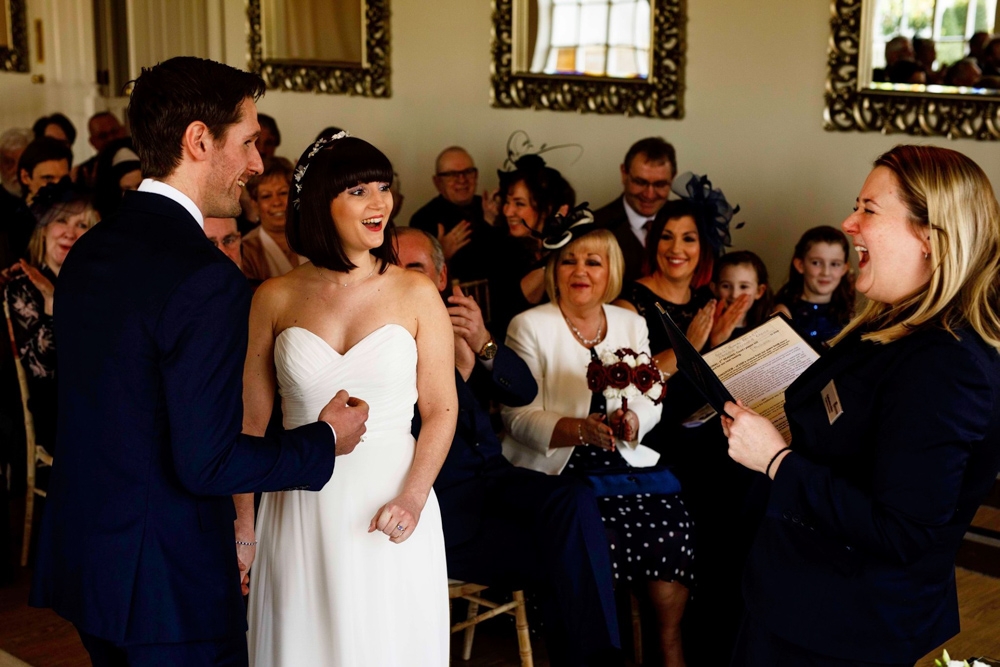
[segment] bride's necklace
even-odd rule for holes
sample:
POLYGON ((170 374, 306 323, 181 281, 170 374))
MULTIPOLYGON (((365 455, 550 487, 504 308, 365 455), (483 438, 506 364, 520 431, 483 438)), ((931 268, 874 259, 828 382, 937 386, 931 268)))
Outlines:
POLYGON ((604 331, 604 324, 603 309, 602 311, 602 317, 595 338, 591 339, 585 338, 581 332, 573 324, 563 311, 561 311, 565 321, 573 334, 585 347, 592 347, 598 343, 603 339, 604 331))
POLYGON ((346 288, 354 286, 365 281, 373 275, 376 267, 378 266, 378 260, 374 260, 371 271, 365 277, 350 283, 344 283, 330 278, 325 275, 320 267, 314 264, 313 265, 320 277, 329 282, 346 288))

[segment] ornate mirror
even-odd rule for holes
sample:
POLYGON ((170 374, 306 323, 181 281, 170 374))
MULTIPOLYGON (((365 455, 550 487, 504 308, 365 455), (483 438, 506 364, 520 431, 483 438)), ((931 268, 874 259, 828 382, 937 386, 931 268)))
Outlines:
POLYGON ((248 0, 250 70, 261 74, 269 88, 296 91, 313 91, 334 94, 347 94, 374 97, 389 97, 391 92, 389 78, 389 0, 248 0))
POLYGON ((530 108, 670 118, 683 118, 683 0, 494 0, 493 24, 491 101, 494 107, 530 108))
POLYGON ((1000 39, 990 39, 997 27, 997 0, 832 0, 831 37, 829 51, 825 117, 825 129, 847 131, 853 130, 987 140, 1000 140, 1000 39))
POLYGON ((0 71, 29 72, 28 51, 28 40, 26 28, 25 9, 25 0, 0 0, 0 45, 0 71))

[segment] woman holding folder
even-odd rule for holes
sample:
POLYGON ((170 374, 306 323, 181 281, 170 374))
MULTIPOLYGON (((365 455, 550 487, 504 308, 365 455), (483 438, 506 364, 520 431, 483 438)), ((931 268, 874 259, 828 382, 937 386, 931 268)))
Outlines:
POLYGON ((987 177, 975 163, 956 151, 926 146, 898 146, 877 159, 843 228, 860 255, 857 288, 870 302, 835 340, 832 350, 808 369, 787 389, 785 408, 793 434, 789 448, 767 420, 746 408, 728 402, 723 425, 733 459, 772 478, 767 510, 746 566, 743 588, 747 609, 733 665, 910 665, 959 631, 954 566, 955 554, 977 508, 993 484, 1000 466, 1000 278, 1000 210, 987 177))

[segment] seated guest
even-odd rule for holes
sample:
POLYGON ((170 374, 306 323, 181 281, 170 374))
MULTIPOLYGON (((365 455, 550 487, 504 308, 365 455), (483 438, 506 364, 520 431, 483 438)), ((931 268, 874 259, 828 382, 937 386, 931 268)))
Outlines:
POLYGON ((96 152, 94 156, 77 166, 74 170, 74 181, 89 189, 93 189, 97 186, 98 158, 101 152, 112 142, 126 136, 125 130, 115 115, 109 111, 102 111, 92 115, 88 122, 89 142, 96 152))
POLYGON ((64 114, 56 112, 50 115, 41 117, 33 124, 32 129, 35 139, 46 137, 55 139, 65 144, 67 148, 71 149, 75 141, 77 134, 76 128, 70 120, 64 114))
POLYGON ((246 187, 260 214, 260 225, 242 238, 243 256, 243 270, 248 279, 259 281, 286 274, 304 261, 289 248, 285 232, 286 218, 293 167, 288 161, 280 157, 264 162, 264 171, 250 180, 246 187))
POLYGON ((110 143, 99 156, 95 194, 95 205, 103 221, 108 219, 117 212, 122 200, 124 192, 137 189, 142 180, 139 159, 132 146, 131 137, 124 137, 110 143))
POLYGON ((975 33, 970 37, 969 44, 969 52, 966 57, 973 59, 981 69, 985 66, 985 48, 993 36, 989 33, 984 31, 980 31, 975 33))
POLYGON ((595 212, 595 222, 613 232, 625 259, 624 281, 632 282, 649 273, 650 267, 644 267, 646 236, 652 220, 667 201, 673 180, 677 174, 676 153, 674 147, 660 137, 650 137, 637 142, 630 147, 620 168, 623 190, 623 195, 595 212))
POLYGON ((910 84, 924 84, 928 83, 927 74, 923 66, 913 61, 904 61, 897 62, 886 70, 886 81, 891 83, 910 84))
POLYGON ((995 35, 984 45, 980 67, 983 75, 992 76, 1000 75, 1000 36, 995 35))
POLYGON ((504 332, 512 317, 546 299, 542 239, 561 215, 566 215, 575 204, 575 190, 558 171, 546 165, 541 156, 529 154, 516 159, 513 171, 498 171, 500 182, 499 193, 503 214, 507 224, 507 235, 498 237, 493 253, 497 260, 491 264, 489 278, 492 318, 491 324, 496 332, 504 332))
MULTIPOLYGON (((477 303, 459 291, 448 298, 455 333, 456 379, 459 401, 459 417, 454 440, 434 486, 441 508, 450 577, 510 589, 528 588, 537 593, 543 615, 543 629, 552 665, 621 665, 616 649, 619 645, 608 546, 593 492, 587 485, 571 477, 552 477, 513 466, 504 458, 484 405, 490 398, 512 405, 525 405, 535 397, 538 387, 524 362, 500 342, 495 341, 484 325, 477 303)), ((448 288, 448 273, 440 243, 428 233, 407 226, 396 230, 399 265, 425 273, 443 294, 448 288)), ((421 421, 417 413, 414 426, 416 435, 421 421)))
POLYGON ((826 342, 835 337, 847 325, 854 313, 855 291, 850 275, 848 239, 840 230, 829 226, 819 226, 806 231, 795 246, 787 281, 775 298, 776 310, 787 316, 795 329, 820 354, 827 350, 826 342))
POLYGON ((747 611, 733 666, 811 665, 910 665, 960 631, 954 560, 975 512, 995 483, 1000 466, 1000 211, 988 177, 972 160, 952 150, 928 146, 898 146, 877 159, 858 196, 856 210, 841 225, 860 254, 856 288, 868 298, 866 307, 833 342, 832 349, 789 385, 784 406, 792 436, 789 448, 769 420, 741 406, 726 403, 723 425, 732 459, 759 473, 769 488, 768 507, 746 566, 743 588, 747 611))
POLYGON ((36 221, 29 208, 36 193, 45 185, 57 182, 70 173, 72 154, 65 144, 55 139, 44 137, 33 141, 22 152, 18 162, 18 177, 22 187, 23 195, 21 203, 4 222, 8 245, 7 255, 15 259, 24 257, 29 241, 36 225, 36 221))
POLYGON ((31 408, 35 421, 37 441, 52 453, 55 445, 56 410, 56 353, 52 317, 55 286, 63 263, 72 246, 99 219, 86 196, 77 191, 67 177, 57 183, 45 186, 36 195, 31 207, 37 223, 29 245, 29 260, 20 260, 7 287, 6 296, 10 309, 16 345, 28 378, 31 408))
MULTIPOLYGON (((18 170, 18 162, 22 153, 33 137, 29 129, 11 128, 0 135, 0 196, 0 270, 9 266, 20 257, 11 250, 10 233, 17 219, 17 212, 23 206, 21 185, 18 170)), ((31 225, 27 224, 24 229, 30 229, 31 225)))
POLYGON ((205 217, 204 222, 204 230, 207 237, 215 247, 228 257, 242 270, 241 236, 237 228, 236 218, 225 218, 205 217))
POLYGON ((915 54, 915 59, 925 73, 925 81, 919 83, 935 84, 939 84, 943 82, 945 71, 943 66, 935 70, 935 64, 937 60, 937 56, 936 45, 933 39, 916 37, 912 40, 915 54))
POLYGON ((281 143, 281 135, 276 122, 272 116, 260 112, 257 117, 260 128, 260 133, 255 143, 258 151, 262 159, 271 159, 275 157, 275 152, 281 143))
POLYGON ((503 441, 503 453, 513 464, 549 474, 585 478, 600 471, 617 471, 650 481, 649 492, 598 497, 598 505, 610 539, 614 577, 646 589, 657 614, 659 643, 666 666, 684 665, 679 626, 693 580, 693 525, 679 493, 655 484, 655 477, 642 471, 656 463, 658 455, 638 442, 659 421, 660 411, 645 395, 629 400, 627 413, 622 411, 620 398, 608 399, 588 388, 587 369, 591 361, 624 347, 640 353, 650 353, 645 320, 633 313, 609 304, 620 290, 623 258, 612 233, 593 224, 579 224, 570 230, 575 238, 548 257, 544 279, 551 302, 521 313, 510 323, 506 345, 526 362, 540 389, 535 399, 525 406, 503 406, 502 415, 508 434, 503 441))
POLYGON ((969 58, 965 58, 956 62, 949 66, 945 75, 944 85, 966 87, 975 87, 983 75, 983 71, 976 62, 969 58))
POLYGON ((453 146, 443 150, 436 159, 433 181, 439 195, 414 213, 410 220, 410 226, 434 234, 443 247, 450 276, 461 281, 477 280, 488 277, 488 261, 493 257, 496 235, 492 226, 497 214, 497 208, 493 199, 485 199, 477 194, 478 171, 471 156, 461 147, 453 146))

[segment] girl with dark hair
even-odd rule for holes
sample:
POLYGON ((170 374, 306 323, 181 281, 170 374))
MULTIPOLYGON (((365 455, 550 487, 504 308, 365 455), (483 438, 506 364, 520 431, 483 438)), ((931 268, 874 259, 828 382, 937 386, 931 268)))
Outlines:
MULTIPOLYGON (((435 286, 422 274, 397 267, 391 241, 392 165, 373 145, 343 133, 315 141, 301 157, 293 175, 287 232, 291 248, 311 260, 263 284, 255 294, 250 319, 250 340, 244 379, 244 431, 263 435, 271 415, 275 391, 280 392, 285 429, 306 425, 338 390, 369 403, 367 434, 354 452, 339 458, 332 479, 318 492, 263 493, 256 526, 259 543, 251 580, 249 649, 251 665, 378 666, 400 664, 447 666, 450 631, 445 556, 440 512, 432 486, 454 436, 457 410, 452 324, 435 286), (415 403, 424 422, 416 443, 409 431, 415 403)), ((237 522, 252 522, 252 516, 241 516, 237 522)))
POLYGON ((855 290, 849 274, 848 258, 849 248, 846 236, 841 231, 829 226, 819 226, 806 231, 796 245, 789 270, 789 279, 776 296, 777 310, 790 318, 796 330, 819 352, 825 351, 827 342, 836 336, 850 321, 854 310, 855 290))
POLYGON ((55 338, 52 318, 55 288, 62 265, 72 246, 99 219, 88 198, 73 186, 67 177, 56 183, 43 187, 36 195, 30 208, 37 225, 29 243, 28 257, 12 267, 15 274, 6 287, 5 297, 9 307, 16 346, 27 376, 30 397, 29 405, 34 417, 37 441, 52 454, 55 446, 56 410, 56 357, 55 338))
POLYGON ((123 137, 112 142, 102 150, 98 157, 94 197, 96 207, 103 219, 108 219, 118 211, 125 190, 136 190, 142 179, 138 155, 134 152, 131 137, 123 137))
POLYGON ((749 251, 738 251, 725 254, 715 262, 712 285, 713 292, 720 301, 725 301, 728 307, 732 306, 739 297, 746 295, 750 298, 751 305, 744 317, 735 323, 734 328, 727 340, 759 325, 771 314, 773 297, 769 284, 767 269, 760 257, 749 251))
POLYGON ((575 191, 559 171, 547 166, 540 156, 528 153, 514 161, 514 170, 499 172, 499 199, 502 203, 502 212, 507 224, 508 236, 504 237, 496 257, 503 258, 493 269, 490 276, 492 327, 499 335, 503 335, 510 320, 516 315, 546 300, 542 240, 556 215, 565 215, 575 204, 575 191))

